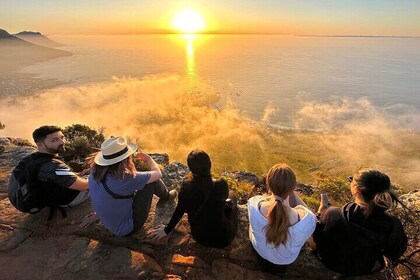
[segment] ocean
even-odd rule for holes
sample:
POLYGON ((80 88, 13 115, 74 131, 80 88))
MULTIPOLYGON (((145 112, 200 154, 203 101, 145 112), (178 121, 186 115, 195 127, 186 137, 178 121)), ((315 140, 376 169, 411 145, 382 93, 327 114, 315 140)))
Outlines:
POLYGON ((217 105, 234 104, 244 118, 269 124, 276 127, 323 130, 341 126, 345 122, 365 118, 364 114, 359 112, 354 114, 352 106, 365 106, 368 102, 370 109, 396 121, 392 125, 415 131, 420 131, 420 38, 378 37, 324 37, 261 35, 134 35, 128 36, 54 36, 50 38, 66 45, 63 49, 70 51, 75 55, 36 64, 23 68, 20 72, 34 74, 38 78, 62 81, 74 86, 110 81, 114 77, 142 78, 149 75, 176 75, 188 81, 185 91, 212 91, 221 96, 217 105), (323 121, 307 117, 308 110, 322 114, 323 121))

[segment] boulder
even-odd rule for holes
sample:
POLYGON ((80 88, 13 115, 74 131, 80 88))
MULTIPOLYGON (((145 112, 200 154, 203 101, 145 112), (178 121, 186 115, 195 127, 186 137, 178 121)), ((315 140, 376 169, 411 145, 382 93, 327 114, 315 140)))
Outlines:
POLYGON ((174 161, 165 167, 162 171, 163 175, 162 179, 168 188, 171 189, 179 188, 181 186, 182 182, 189 171, 189 168, 185 165, 177 161, 174 161))
POLYGON ((399 199, 409 208, 417 212, 420 212, 420 191, 419 189, 415 189, 406 194, 400 196, 399 199))
POLYGON ((21 160, 28 155, 33 153, 37 150, 35 148, 26 146, 15 146, 11 144, 7 146, 0 146, 3 147, 3 151, 0 155, 0 199, 6 197, 8 185, 9 178, 12 170, 19 162, 21 160))
POLYGON ((251 184, 255 186, 257 186, 260 184, 261 180, 257 175, 251 172, 247 171, 224 171, 222 174, 222 176, 227 177, 239 182, 239 183, 244 182, 250 183, 251 184))
POLYGON ((11 144, 12 143, 10 138, 4 137, 0 137, 0 146, 7 146, 11 144))
POLYGON ((155 162, 165 167, 169 164, 169 155, 165 153, 150 153, 149 156, 151 156, 155 162))

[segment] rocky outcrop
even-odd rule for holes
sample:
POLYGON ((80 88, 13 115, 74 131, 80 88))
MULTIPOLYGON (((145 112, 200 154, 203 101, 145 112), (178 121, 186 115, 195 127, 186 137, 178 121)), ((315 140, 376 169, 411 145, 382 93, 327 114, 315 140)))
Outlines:
POLYGON ((417 190, 413 190, 406 194, 400 196, 399 199, 409 208, 418 213, 420 213, 420 190, 416 189, 417 190))
MULTIPOLYGON (((89 201, 67 211, 68 216, 64 218, 57 214, 52 221, 47 222, 48 210, 44 209, 37 216, 22 213, 13 208, 6 197, 0 201, 0 265, 2 269, 1 279, 173 279, 278 279, 278 277, 261 272, 248 238, 248 219, 246 205, 239 205, 239 223, 237 235, 231 245, 223 249, 208 248, 196 243, 190 234, 186 216, 183 217, 173 232, 163 239, 155 240, 149 238, 146 233, 154 227, 168 222, 176 206, 176 202, 157 203, 157 198, 153 199, 151 210, 143 229, 130 237, 117 237, 108 232, 100 222, 95 222, 84 229, 79 226, 85 217, 93 211, 89 201)), ((302 250, 297 260, 291 265, 283 279, 331 279, 338 276, 324 267, 306 246, 302 250)), ((188 173, 188 167, 178 162, 163 165, 164 180, 170 189, 179 188, 183 177, 188 173)), ((10 173, 12 164, 34 150, 27 147, 18 147, 10 145, 0 157, 0 169, 10 173)), ((5 190, 3 180, 0 184, 0 190, 5 190)), ((373 279, 368 277, 355 279, 373 279)))
POLYGON ((19 139, 9 138, 0 138, 0 199, 6 198, 7 194, 8 180, 10 176, 12 170, 18 163, 22 159, 28 155, 36 151, 35 147, 25 146, 17 146, 13 144, 19 139))

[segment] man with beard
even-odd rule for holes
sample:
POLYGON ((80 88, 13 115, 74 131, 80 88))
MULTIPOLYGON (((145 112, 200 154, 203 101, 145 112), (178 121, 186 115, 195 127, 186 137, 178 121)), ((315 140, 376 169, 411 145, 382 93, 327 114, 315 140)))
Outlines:
POLYGON ((33 138, 38 148, 38 153, 47 158, 48 161, 39 166, 36 167, 36 179, 43 187, 44 198, 48 206, 71 207, 81 203, 88 198, 88 181, 78 176, 70 170, 70 169, 62 160, 58 155, 58 153, 64 151, 66 142, 65 137, 60 128, 56 126, 42 126, 33 131, 33 138))

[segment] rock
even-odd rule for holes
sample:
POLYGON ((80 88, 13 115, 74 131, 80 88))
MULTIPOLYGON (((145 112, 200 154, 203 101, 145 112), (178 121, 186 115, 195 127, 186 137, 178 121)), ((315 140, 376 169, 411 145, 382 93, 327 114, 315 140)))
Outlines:
POLYGON ((255 186, 257 186, 260 184, 261 180, 258 176, 251 172, 245 171, 224 171, 221 176, 228 177, 241 183, 241 182, 245 182, 250 183, 255 186))
POLYGON ((417 212, 420 212, 420 191, 419 189, 415 189, 406 194, 400 196, 399 199, 409 208, 417 212))
POLYGON ((204 261, 199 258, 200 257, 190 256, 186 256, 186 257, 179 254, 175 254, 167 260, 169 261, 167 262, 174 264, 183 266, 187 266, 199 268, 206 268, 207 266, 204 262, 204 261))
POLYGON ((30 154, 31 154, 37 151, 34 147, 22 146, 9 146, 4 148, 6 149, 0 155, 0 169, 6 169, 11 171, 11 169, 15 167, 21 160, 30 154))
MULTIPOLYGON (((7 193, 8 184, 10 175, 12 170, 18 163, 21 160, 28 155, 36 151, 36 149, 32 147, 22 146, 16 146, 12 145, 6 146, 0 146, 4 150, 0 154, 0 193, 7 193)), ((0 194, 0 198, 3 198, 4 196, 0 194)), ((5 139, 4 137, 0 139, 5 139)))
POLYGON ((68 236, 64 237, 54 237, 47 240, 39 239, 31 237, 12 252, 7 255, 0 255, 0 265, 2 268, 2 279, 94 279, 108 279, 112 278, 125 279, 135 279, 141 273, 145 274, 149 276, 156 272, 162 272, 162 268, 151 258, 147 255, 124 248, 104 244, 100 242, 86 238, 68 236))
POLYGON ((185 165, 177 161, 175 161, 165 167, 162 171, 163 175, 162 179, 166 185, 169 189, 174 189, 180 187, 181 184, 185 177, 188 173, 189 172, 189 168, 185 165))
POLYGON ((298 193, 302 195, 311 196, 314 192, 315 191, 315 187, 314 186, 301 183, 298 182, 295 189, 298 193))
POLYGON ((7 146, 12 144, 10 143, 12 143, 10 139, 5 137, 0 137, 0 146, 7 146))
POLYGON ((5 151, 6 147, 2 145, 0 145, 0 154, 1 154, 5 151))
POLYGON ((164 153, 152 153, 147 155, 151 156, 154 161, 161 165, 165 167, 169 164, 169 158, 168 154, 164 153))
POLYGON ((228 261, 229 260, 223 259, 216 259, 212 264, 212 271, 218 280, 225 280, 246 279, 246 268, 242 267, 241 266, 228 261))
POLYGON ((11 141, 13 145, 19 146, 23 146, 34 147, 35 149, 35 146, 26 139, 20 138, 12 138, 11 141))
POLYGON ((21 229, 17 229, 13 231, 12 235, 9 235, 4 243, 0 244, 0 251, 4 252, 8 252, 14 249, 18 246, 24 241, 31 235, 31 232, 26 230, 21 229))

